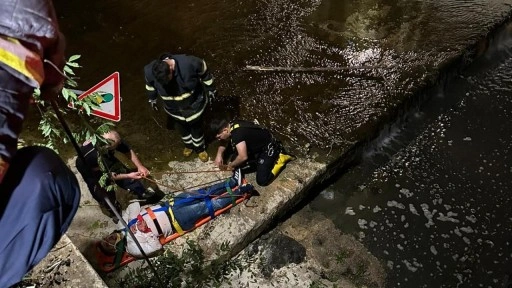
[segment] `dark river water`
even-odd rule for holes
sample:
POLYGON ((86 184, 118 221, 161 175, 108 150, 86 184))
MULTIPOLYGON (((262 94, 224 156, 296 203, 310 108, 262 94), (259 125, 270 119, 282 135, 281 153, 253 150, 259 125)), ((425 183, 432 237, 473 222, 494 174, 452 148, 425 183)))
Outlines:
MULTIPOLYGON (((79 77, 79 89, 86 90, 115 71, 119 71, 122 97, 121 120, 117 128, 152 167, 162 169, 170 159, 180 156, 181 144, 177 133, 169 133, 165 128, 165 116, 163 112, 154 113, 149 108, 144 90, 143 66, 166 51, 196 55, 205 59, 216 79, 219 96, 206 115, 206 119, 236 114, 246 119, 255 119, 273 130, 299 154, 306 142, 319 149, 335 149, 374 133, 376 128, 416 90, 435 78, 440 65, 483 36, 487 30, 509 13, 512 1, 388 1, 299 0, 245 1, 220 0, 214 3, 207 1, 120 1, 69 1, 55 0, 62 30, 66 35, 68 44, 67 55, 82 54, 80 63, 83 67, 76 72, 79 77), (378 67, 374 69, 331 71, 315 73, 264 73, 244 70, 247 65, 298 67, 350 67, 364 65, 378 67)), ((210 145, 209 151, 213 151, 215 145, 210 145)))
POLYGON ((512 281, 507 282, 507 275, 512 275, 512 176, 512 130, 510 123, 512 112, 512 24, 507 24, 488 40, 488 51, 467 68, 444 78, 439 85, 424 93, 428 101, 383 132, 380 138, 367 149, 361 164, 344 174, 310 203, 310 207, 325 214, 344 232, 353 234, 388 267, 387 287, 511 287, 512 281))
MULTIPOLYGON (((339 176, 339 180, 320 194, 310 205, 331 218, 344 232, 357 234, 367 247, 388 266, 388 287, 498 287, 510 263, 510 242, 511 130, 508 124, 512 107, 510 87, 512 62, 509 58, 509 35, 501 36, 496 53, 482 56, 482 60, 461 76, 446 79, 423 98, 431 100, 398 124, 384 127, 408 99, 439 78, 439 71, 451 65, 450 61, 486 35, 487 31, 510 14, 512 0, 436 1, 369 0, 355 1, 338 0, 166 1, 162 0, 148 1, 97 0, 73 1, 55 0, 60 23, 68 41, 67 55, 80 54, 82 68, 77 70, 79 89, 86 90, 116 71, 120 72, 121 92, 121 120, 116 127, 152 172, 165 172, 169 160, 181 159, 182 144, 177 133, 165 130, 165 113, 151 111, 145 94, 143 67, 162 52, 185 53, 204 58, 215 77, 219 95, 206 115, 207 122, 214 118, 238 115, 245 119, 256 119, 273 130, 300 157, 307 153, 321 160, 324 155, 336 152, 357 140, 373 136, 384 128, 380 141, 368 149, 364 163, 339 176), (294 67, 331 67, 332 71, 310 73, 298 72, 257 72, 244 70, 247 65, 294 67), (375 68, 340 70, 336 68, 365 65, 375 68)), ((24 138, 36 137, 37 116, 26 123, 24 138)), ((479 52, 485 51, 486 44, 482 42, 479 52)), ((208 149, 211 154, 216 147, 213 143, 208 149)))

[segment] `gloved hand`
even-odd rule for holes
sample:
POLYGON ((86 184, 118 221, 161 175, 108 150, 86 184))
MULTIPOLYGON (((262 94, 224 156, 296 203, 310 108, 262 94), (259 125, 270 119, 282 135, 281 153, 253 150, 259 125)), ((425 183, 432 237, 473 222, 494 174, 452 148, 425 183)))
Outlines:
POLYGON ((212 98, 213 99, 215 98, 217 94, 217 90, 212 90, 208 91, 208 96, 212 98))
POLYGON ((217 94, 217 89, 216 91, 215 87, 211 86, 205 86, 205 89, 208 96, 209 100, 210 101, 216 98, 217 94))
POLYGON ((158 111, 157 99, 156 101, 156 99, 154 100, 149 100, 148 102, 150 103, 151 107, 154 111, 158 111))

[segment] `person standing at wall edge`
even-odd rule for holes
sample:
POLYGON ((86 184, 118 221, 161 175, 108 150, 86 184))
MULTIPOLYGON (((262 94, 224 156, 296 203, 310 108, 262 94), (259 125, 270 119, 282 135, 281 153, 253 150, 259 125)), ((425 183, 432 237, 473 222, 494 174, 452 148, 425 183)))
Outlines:
POLYGON ((202 116, 210 98, 214 97, 216 92, 213 82, 213 77, 209 71, 205 61, 197 57, 183 54, 175 55, 168 53, 164 53, 156 60, 154 60, 144 67, 145 78, 147 95, 151 106, 154 110, 158 110, 157 102, 158 94, 164 103, 164 110, 167 114, 168 120, 168 126, 174 124, 180 132, 185 147, 182 154, 187 157, 196 152, 200 160, 204 162, 208 161, 208 155, 206 151, 206 146, 204 134, 202 127, 202 116))
POLYGON ((18 138, 35 88, 39 88, 44 99, 53 99, 63 87, 63 76, 52 66, 44 61, 50 61, 60 69, 64 67, 64 39, 59 29, 53 4, 50 0, 0 0, 0 225, 3 229, 0 239, 0 287, 9 287, 22 280, 23 276, 46 256, 68 228, 77 210, 80 199, 80 188, 74 174, 52 149, 34 146, 17 149, 18 138))

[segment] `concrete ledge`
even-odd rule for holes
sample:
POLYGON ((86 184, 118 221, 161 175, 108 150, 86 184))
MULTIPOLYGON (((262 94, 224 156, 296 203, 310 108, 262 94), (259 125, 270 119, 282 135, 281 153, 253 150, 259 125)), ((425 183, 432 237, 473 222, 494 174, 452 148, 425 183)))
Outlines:
POLYGON ((83 287, 104 288, 108 287, 98 274, 68 237, 67 235, 63 235, 60 240, 47 256, 37 265, 35 266, 30 274, 38 284, 37 287, 83 287))
MULTIPOLYGON (((194 240, 203 248, 210 259, 221 257, 231 257, 237 254, 253 241, 264 231, 273 225, 275 220, 287 212, 303 199, 311 186, 316 183, 318 176, 325 174, 326 165, 320 163, 299 159, 288 163, 286 168, 272 184, 266 187, 254 186, 260 196, 253 196, 246 205, 240 204, 206 224, 166 245, 165 249, 177 252, 181 251, 187 240, 194 240), (215 255, 218 249, 223 242, 229 242, 230 251, 224 255, 215 255)), ((221 172, 217 173, 177 174, 165 174, 157 181, 161 183, 160 187, 163 191, 178 190, 229 177, 230 173, 221 172)), ((186 162, 172 162, 168 165, 175 171, 205 171, 205 164, 196 160, 186 162)), ((105 281, 113 285, 114 279, 122 277, 126 272, 126 268, 112 272, 105 281)), ((133 268, 145 264, 143 260, 132 262, 126 266, 133 268)), ((254 173, 246 176, 250 183, 255 183, 254 173)), ((104 236, 111 230, 106 229, 104 236)))

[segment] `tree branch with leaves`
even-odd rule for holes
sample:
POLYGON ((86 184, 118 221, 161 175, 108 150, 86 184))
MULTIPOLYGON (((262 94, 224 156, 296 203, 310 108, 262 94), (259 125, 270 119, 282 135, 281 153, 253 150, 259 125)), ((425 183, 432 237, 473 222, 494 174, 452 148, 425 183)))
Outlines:
MULTIPOLYGON (((78 55, 73 55, 67 61, 63 69, 63 73, 65 77, 64 87, 56 100, 58 105, 59 112, 66 117, 73 126, 76 132, 72 132, 72 136, 78 144, 87 140, 92 142, 94 146, 100 147, 108 142, 101 136, 105 133, 113 129, 114 125, 112 122, 92 117, 91 112, 95 109, 100 109, 100 104, 97 99, 102 98, 98 92, 91 93, 89 96, 81 98, 75 92, 78 85, 76 80, 78 78, 73 70, 81 68, 77 61, 82 56, 78 55)), ((34 101, 41 116, 38 128, 43 136, 45 141, 37 144, 45 146, 58 152, 58 148, 61 143, 65 144, 70 142, 62 126, 58 122, 59 120, 55 112, 49 108, 48 102, 42 98, 41 91, 37 88, 34 93, 34 101)), ((104 153, 99 153, 98 161, 99 166, 103 173, 99 183, 103 187, 110 191, 115 190, 116 186, 114 182, 108 181, 110 177, 110 173, 103 163, 101 155, 104 153)))

